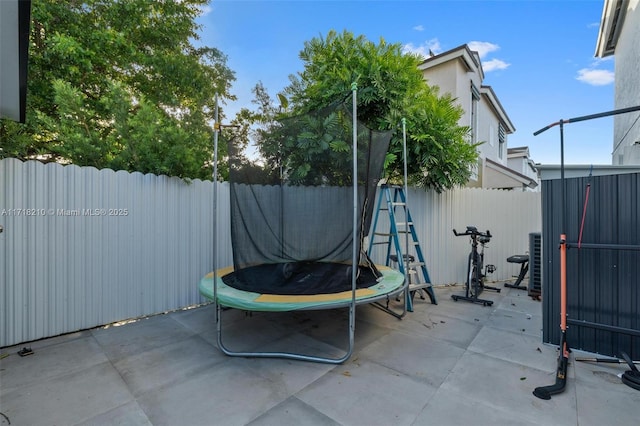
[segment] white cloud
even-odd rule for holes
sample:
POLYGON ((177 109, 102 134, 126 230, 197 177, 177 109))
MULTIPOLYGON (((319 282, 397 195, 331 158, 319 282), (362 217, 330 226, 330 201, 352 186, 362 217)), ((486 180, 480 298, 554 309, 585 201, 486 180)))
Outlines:
POLYGON ((442 50, 439 40, 436 38, 426 41, 422 44, 418 46, 413 45, 412 43, 408 43, 404 45, 402 49, 403 53, 407 53, 418 54, 426 58, 430 57, 430 52, 434 54, 439 54, 442 50))
POLYGON ((511 65, 499 59, 493 59, 486 61, 482 62, 482 68, 484 72, 490 72, 496 70, 502 70, 507 68, 511 65))
MULTIPOLYGON (((425 58, 431 57, 431 53, 436 55, 443 52, 441 44, 437 38, 433 38, 417 46, 411 43, 405 44, 402 49, 404 53, 408 53, 417 54, 425 58)), ((477 51, 481 59, 493 51, 499 50, 499 46, 489 42, 473 41, 468 43, 469 48, 473 51, 477 51)), ((499 59, 490 59, 492 60, 482 61, 482 65, 484 72, 488 72, 496 70, 500 70, 508 68, 511 64, 499 59)))
POLYGON ((578 75, 576 79, 587 84, 595 86, 602 86, 610 84, 614 82, 614 72, 608 70, 596 69, 583 68, 578 71, 578 75))
POLYGON ((423 25, 418 25, 414 27, 413 26, 413 30, 420 31, 424 31, 424 29, 423 25))
POLYGON ((497 50, 500 48, 498 45, 488 42, 474 41, 470 41, 472 42, 467 43, 468 47, 473 51, 477 51, 481 59, 485 57, 487 54, 497 50))
POLYGON ((484 60, 488 54, 496 51, 500 49, 499 45, 493 43, 480 41, 472 41, 466 44, 472 51, 476 51, 480 57, 482 61, 482 67, 484 72, 489 72, 497 70, 502 70, 508 68, 510 64, 500 59, 496 59, 484 60))

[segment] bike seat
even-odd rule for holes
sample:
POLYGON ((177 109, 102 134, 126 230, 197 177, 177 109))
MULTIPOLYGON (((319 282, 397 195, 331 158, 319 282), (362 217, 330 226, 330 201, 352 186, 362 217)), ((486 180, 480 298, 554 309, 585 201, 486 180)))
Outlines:
POLYGON ((521 264, 529 261, 529 256, 527 255, 513 255, 507 258, 507 263, 516 263, 521 264))

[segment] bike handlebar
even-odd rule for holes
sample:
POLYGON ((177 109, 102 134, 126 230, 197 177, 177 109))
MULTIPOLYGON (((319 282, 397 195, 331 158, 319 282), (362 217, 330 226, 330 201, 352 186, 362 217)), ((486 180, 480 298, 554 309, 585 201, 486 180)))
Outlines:
POLYGON ((457 236, 465 236, 480 237, 484 237, 491 238, 492 236, 490 232, 490 230, 488 230, 484 233, 480 231, 479 232, 475 226, 467 226, 465 232, 463 233, 458 233, 454 228, 453 231, 454 235, 457 236))

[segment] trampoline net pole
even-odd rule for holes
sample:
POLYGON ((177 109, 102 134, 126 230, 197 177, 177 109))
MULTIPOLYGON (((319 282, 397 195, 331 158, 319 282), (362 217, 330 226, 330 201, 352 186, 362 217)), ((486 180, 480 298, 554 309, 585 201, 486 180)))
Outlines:
POLYGON ((356 284, 359 261, 359 255, 360 245, 357 240, 360 233, 358 226, 359 212, 358 199, 358 160, 357 156, 358 144, 357 97, 357 85, 354 81, 351 86, 353 107, 352 128, 352 156, 353 160, 352 164, 353 194, 353 212, 352 251, 352 266, 351 270, 352 290, 352 301, 350 306, 349 325, 349 345, 348 352, 349 356, 353 350, 355 331, 355 311, 356 289, 356 284))
POLYGON ((218 93, 215 93, 215 100, 214 123, 214 137, 212 174, 213 196, 213 204, 212 209, 213 213, 212 234, 213 243, 212 247, 213 267, 213 297, 215 316, 215 320, 218 339, 220 338, 220 310, 217 298, 217 271, 218 267, 217 262, 217 194, 218 160, 218 142, 220 125, 219 120, 219 112, 218 93))

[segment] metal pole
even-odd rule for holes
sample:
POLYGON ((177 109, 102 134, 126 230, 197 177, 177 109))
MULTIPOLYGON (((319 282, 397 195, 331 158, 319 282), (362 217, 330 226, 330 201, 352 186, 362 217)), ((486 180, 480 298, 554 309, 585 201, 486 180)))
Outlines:
POLYGON ((409 285, 410 281, 409 277, 410 271, 409 266, 409 233, 410 229, 408 209, 408 182, 407 159, 406 127, 406 126, 406 117, 401 119, 402 124, 403 138, 403 182, 405 198, 404 203, 406 225, 405 230, 405 248, 403 261, 405 264, 405 271, 406 289, 405 291, 406 305, 409 306, 411 311, 413 310, 411 302, 411 296, 409 293, 409 285))
POLYGON ((560 137, 561 171, 561 197, 562 201, 561 222, 560 249, 560 266, 561 270, 560 283, 560 300, 561 316, 560 323, 561 332, 564 334, 566 330, 567 306, 566 307, 567 297, 566 255, 567 243, 566 232, 566 216, 567 212, 565 171, 564 160, 564 134, 563 130, 564 126, 564 119, 559 121, 560 137))
POLYGON ((357 113, 357 83, 353 82, 351 86, 352 94, 352 109, 353 113, 352 134, 352 139, 353 183, 353 222, 352 243, 353 247, 352 254, 352 301, 350 306, 349 335, 349 353, 353 350, 355 331, 356 283, 359 264, 359 257, 357 239, 359 234, 358 219, 358 178, 357 155, 358 126, 357 113))
POLYGON ((220 307, 217 301, 217 218, 217 191, 218 159, 218 139, 220 127, 219 117, 218 95, 216 92, 215 97, 214 124, 213 169, 212 173, 213 195, 213 230, 212 234, 213 242, 213 271, 212 275, 213 283, 213 298, 214 302, 216 327, 218 334, 218 338, 220 338, 221 325, 220 320, 220 307))
POLYGON ((624 244, 607 244, 589 243, 585 243, 571 242, 567 244, 567 248, 595 249, 623 250, 636 251, 640 251, 640 245, 624 244))
POLYGON ((638 106, 630 107, 599 113, 578 117, 562 120, 559 122, 552 123, 544 127, 533 133, 534 137, 562 122, 567 123, 571 123, 599 118, 608 116, 621 114, 640 110, 640 105, 638 106))

